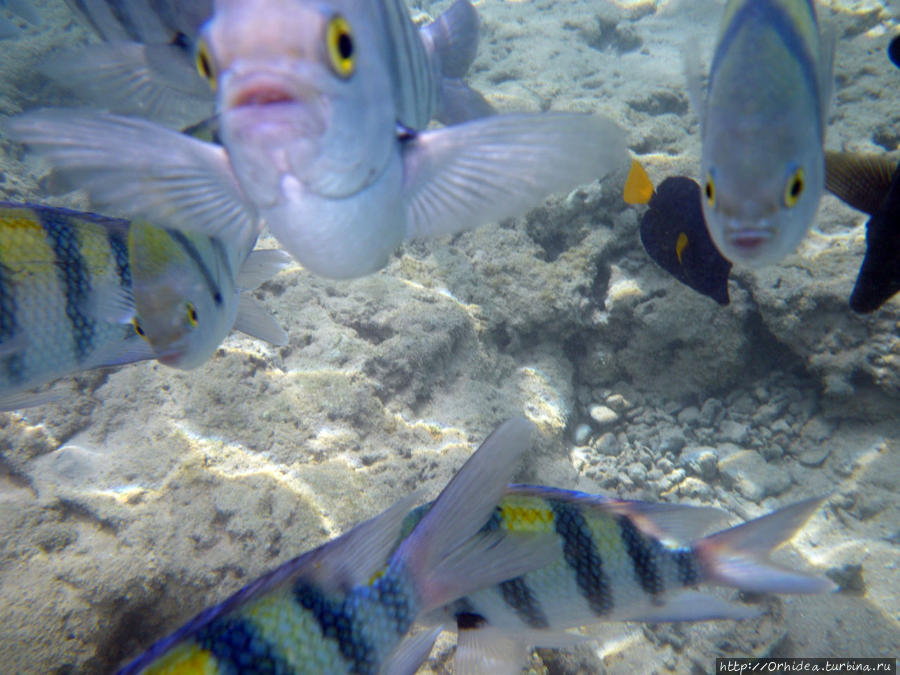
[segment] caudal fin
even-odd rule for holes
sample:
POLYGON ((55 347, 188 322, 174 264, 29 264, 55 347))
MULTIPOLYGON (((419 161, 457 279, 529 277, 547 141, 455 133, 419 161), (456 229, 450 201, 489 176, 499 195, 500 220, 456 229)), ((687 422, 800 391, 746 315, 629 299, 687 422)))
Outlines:
POLYGON ((465 75, 476 56, 479 38, 479 18, 476 10, 468 0, 457 0, 450 8, 431 23, 421 28, 421 34, 427 50, 439 65, 438 104, 435 116, 442 124, 451 125, 494 114, 495 110, 481 94, 464 83, 461 78, 465 75))
POLYGON ((815 593, 835 590, 835 584, 827 579, 808 575, 776 565, 768 557, 771 552, 790 539, 823 503, 827 497, 816 497, 799 502, 748 522, 704 538, 695 543, 695 550, 701 560, 704 581, 735 587, 745 591, 771 593, 815 593))

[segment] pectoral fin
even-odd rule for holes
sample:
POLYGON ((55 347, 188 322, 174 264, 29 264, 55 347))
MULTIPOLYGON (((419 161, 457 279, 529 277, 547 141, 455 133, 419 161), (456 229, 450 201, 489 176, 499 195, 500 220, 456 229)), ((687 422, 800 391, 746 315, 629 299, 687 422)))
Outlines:
POLYGON ((597 116, 564 113, 495 116, 416 135, 404 144, 404 194, 408 217, 408 238, 426 237, 452 233, 504 218, 520 215, 552 193, 598 179, 612 171, 627 166, 629 159, 622 130, 610 121, 597 116))
POLYGON ((242 192, 223 148, 194 139, 144 120, 75 109, 44 109, 27 113, 7 121, 4 126, 12 138, 28 145, 51 163, 67 184, 85 188, 94 203, 106 211, 144 219, 156 225, 221 238, 242 247, 246 241, 257 236, 259 228, 255 210, 242 192))

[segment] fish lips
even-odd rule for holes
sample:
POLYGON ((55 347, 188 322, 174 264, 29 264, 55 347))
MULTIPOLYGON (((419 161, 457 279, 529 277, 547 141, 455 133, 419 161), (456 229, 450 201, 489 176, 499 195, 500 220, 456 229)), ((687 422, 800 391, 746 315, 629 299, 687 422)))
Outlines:
POLYGON ((761 266, 768 264, 777 236, 775 228, 769 225, 766 218, 760 221, 747 222, 737 219, 730 218, 725 221, 720 240, 723 255, 730 260, 752 266, 761 266))

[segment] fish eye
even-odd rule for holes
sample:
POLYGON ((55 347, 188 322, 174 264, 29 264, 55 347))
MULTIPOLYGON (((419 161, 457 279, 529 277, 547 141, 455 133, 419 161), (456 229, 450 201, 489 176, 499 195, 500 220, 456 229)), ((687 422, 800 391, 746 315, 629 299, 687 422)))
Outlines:
POLYGON ((192 302, 187 302, 186 306, 188 321, 192 327, 196 327, 198 324, 198 315, 195 307, 192 302))
POLYGON ((326 46, 331 67, 338 76, 345 79, 350 77, 354 72, 356 61, 356 50, 352 31, 348 22, 340 15, 336 15, 329 21, 326 32, 326 46))
POLYGON ((138 319, 133 317, 132 323, 135 333, 141 337, 146 339, 146 334, 138 319))
POLYGON ((798 166, 789 177, 785 186, 784 197, 784 203, 786 207, 790 208, 796 205, 802 194, 805 186, 804 173, 803 169, 798 166))
POLYGON ((708 203, 711 207, 715 206, 715 201, 716 195, 714 178, 710 171, 707 175, 704 190, 705 195, 708 203))
POLYGON ((195 63, 197 70, 200 74, 209 84, 212 90, 216 90, 217 82, 208 45, 204 40, 199 40, 197 46, 195 58, 195 63))

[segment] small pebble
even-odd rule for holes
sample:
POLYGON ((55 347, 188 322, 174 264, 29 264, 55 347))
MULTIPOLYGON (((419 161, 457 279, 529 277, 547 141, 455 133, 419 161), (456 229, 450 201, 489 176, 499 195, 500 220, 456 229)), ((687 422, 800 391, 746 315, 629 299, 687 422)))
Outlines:
POLYGON ((586 424, 580 424, 575 429, 573 433, 573 441, 577 446, 585 445, 588 441, 592 432, 590 425, 586 424))
POLYGON ((612 425, 619 419, 619 415, 609 407, 595 404, 591 406, 589 412, 590 416, 599 427, 603 428, 612 425))

